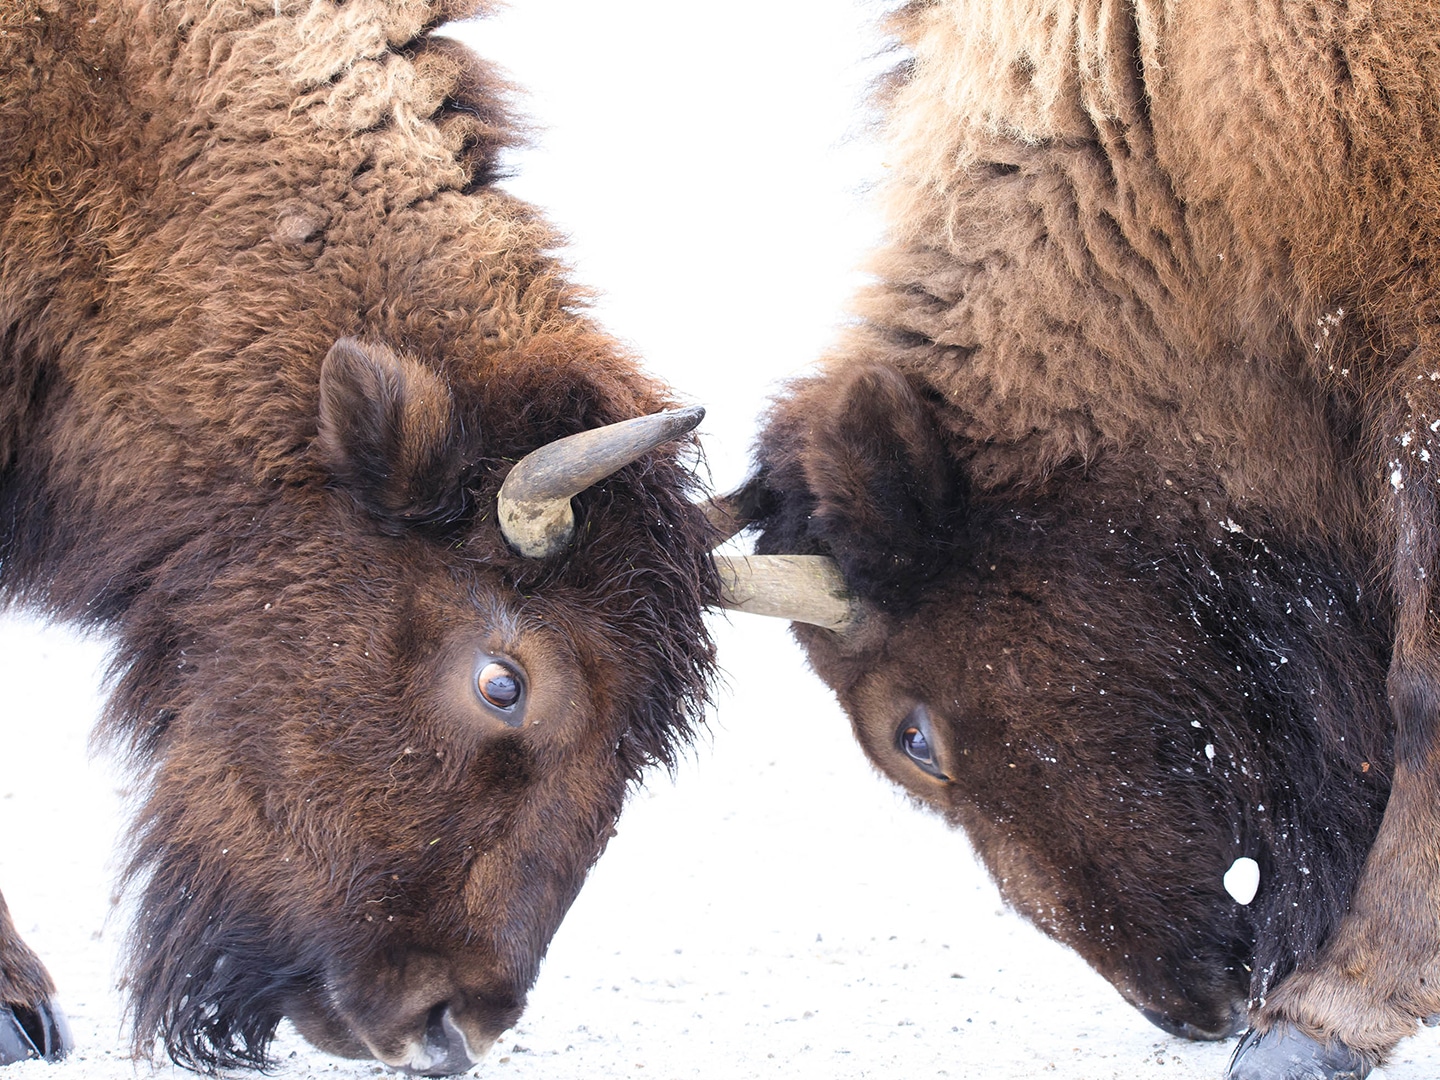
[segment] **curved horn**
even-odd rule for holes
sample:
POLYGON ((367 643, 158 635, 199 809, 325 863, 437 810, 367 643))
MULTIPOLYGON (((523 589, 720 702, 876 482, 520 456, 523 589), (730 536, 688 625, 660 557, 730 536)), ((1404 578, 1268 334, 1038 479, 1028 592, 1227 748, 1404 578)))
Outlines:
POLYGON ((578 433, 541 446, 521 459, 508 474, 498 494, 498 517, 503 536, 518 553, 531 558, 545 558, 565 549, 573 535, 575 522, 570 499, 656 447, 688 433, 704 419, 705 411, 699 406, 656 413, 578 433))
POLYGON ((852 628, 858 618, 859 609, 849 592, 834 560, 825 556, 788 555, 752 555, 748 556, 715 556, 715 562, 721 578, 723 607, 802 622, 839 632, 852 628))

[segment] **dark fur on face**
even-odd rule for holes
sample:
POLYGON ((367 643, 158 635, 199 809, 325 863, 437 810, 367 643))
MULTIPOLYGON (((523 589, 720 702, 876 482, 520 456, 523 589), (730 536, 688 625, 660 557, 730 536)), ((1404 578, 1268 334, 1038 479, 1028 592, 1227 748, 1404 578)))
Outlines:
POLYGON ((651 764, 672 765, 702 716, 715 661, 702 615, 717 589, 686 445, 660 448, 577 497, 575 542, 550 560, 521 559, 495 526, 496 490, 519 457, 568 434, 669 407, 669 395, 583 315, 584 298, 549 254, 557 240, 535 213, 492 185, 500 151, 515 140, 500 81, 465 49, 428 31, 474 6, 393 3, 276 16, 273 5, 22 5, 0 18, 0 508, 0 580, 8 597, 114 635, 113 687, 101 731, 146 781, 126 877, 137 898, 127 978, 137 1051, 159 1039, 176 1062, 202 1071, 261 1064, 282 1015, 326 1050, 406 1064, 441 1010, 480 1048, 517 1018, 551 936, 612 831, 627 788, 651 764), (525 697, 509 711, 481 700, 476 677, 495 658, 511 666, 525 697))
MULTIPOLYGON (((799 627, 813 666, 838 693, 871 760, 915 796, 967 832, 1009 902, 1047 933, 1076 949, 1132 1002, 1172 1031, 1211 1038, 1230 1034, 1246 1000, 1260 1001, 1291 970, 1316 954, 1342 915, 1385 807, 1393 756, 1384 688, 1389 636, 1380 593, 1364 587, 1341 550, 1302 549, 1263 522, 1217 517, 1204 492, 1160 484, 1162 494, 1123 471, 1099 466, 1057 478, 1039 491, 976 496, 949 529, 950 552, 911 607, 895 612, 889 585, 847 569, 847 582, 874 607, 866 624, 848 636, 799 627), (930 719, 943 782, 926 775, 899 749, 898 736, 922 707, 930 719), (1241 908, 1222 888, 1222 874, 1241 855, 1259 862, 1263 887, 1254 904, 1241 908)), ((849 438, 846 459, 883 445, 882 461, 923 461, 936 439, 878 441, 856 427, 832 428, 824 440, 783 442, 793 429, 777 422, 761 444, 762 477, 786 475, 768 463, 835 455, 835 442, 849 438)), ((933 546, 929 535, 898 529, 877 547, 904 562, 912 545, 933 546)), ((803 488, 789 506, 829 504, 843 523, 845 491, 803 488)), ((758 548, 790 550, 790 518, 764 519, 758 548)), ((781 414, 829 388, 818 381, 795 387, 781 414)), ((772 486, 765 497, 781 506, 785 492, 772 486)), ((801 547, 826 554, 818 537, 801 547)), ((956 513, 948 502, 930 513, 956 513)))

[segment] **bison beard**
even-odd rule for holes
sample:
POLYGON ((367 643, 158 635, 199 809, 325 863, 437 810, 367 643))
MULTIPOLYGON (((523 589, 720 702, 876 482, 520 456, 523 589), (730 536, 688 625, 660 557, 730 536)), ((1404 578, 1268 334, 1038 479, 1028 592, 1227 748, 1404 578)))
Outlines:
POLYGON ((858 300, 860 319, 816 375, 796 382, 776 404, 758 446, 756 479, 733 505, 761 528, 759 551, 833 557, 860 611, 846 631, 799 630, 815 669, 834 687, 875 764, 969 833, 1012 904, 1081 953, 1162 1027, 1204 1037, 1228 1034, 1243 1001, 1254 1029, 1231 1068, 1236 1079, 1362 1075, 1440 1004, 1439 831, 1440 640, 1431 588, 1440 570, 1440 351, 1436 237, 1440 235, 1440 25, 1430 4, 1196 2, 1179 5, 936 0, 900 6, 890 25, 909 57, 883 92, 890 133, 889 239, 873 259, 877 283, 858 300), (1222 890, 1221 875, 1242 854, 1261 863, 1260 896, 1243 908, 1222 890))
MULTIPOLYGON (((468 50, 429 31, 479 3, 152 4, 146 2, 10 4, 0 12, 0 572, 5 598, 113 636, 113 688, 101 730, 144 781, 127 880, 139 900, 127 971, 136 1051, 149 1053, 157 1036, 176 1062, 201 1070, 261 1064, 282 1015, 322 1048, 428 1074, 463 1071, 519 1013, 551 936, 611 833, 626 790, 651 763, 672 764, 703 710, 715 662, 702 611, 716 596, 710 526, 691 500, 695 481, 674 441, 698 421, 698 410, 665 413, 669 396, 583 314, 584 298, 549 254, 557 240, 533 211, 493 186, 500 151, 517 137, 504 112, 505 87, 468 50), (546 480, 520 514, 569 509, 540 540, 504 530, 500 488, 518 462, 546 480), (584 484, 535 466, 584 432, 584 484)), ((49 979, 0 907, 0 1061, 66 1049, 49 979)))

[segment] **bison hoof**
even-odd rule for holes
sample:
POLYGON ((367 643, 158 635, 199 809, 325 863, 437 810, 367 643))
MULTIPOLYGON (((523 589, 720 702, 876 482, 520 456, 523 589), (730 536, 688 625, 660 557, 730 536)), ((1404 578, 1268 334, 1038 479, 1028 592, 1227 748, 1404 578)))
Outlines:
POLYGON ((42 1059, 54 1061, 64 1057, 73 1046, 68 1024, 63 1013, 53 1001, 46 1000, 36 1010, 18 1005, 0 1004, 0 1065, 6 1065, 17 1061, 42 1059))
POLYGON ((1365 1080, 1374 1064, 1341 1042, 1321 1043, 1285 1024, 1263 1033, 1250 1030, 1242 1038, 1231 1060, 1225 1080, 1365 1080))

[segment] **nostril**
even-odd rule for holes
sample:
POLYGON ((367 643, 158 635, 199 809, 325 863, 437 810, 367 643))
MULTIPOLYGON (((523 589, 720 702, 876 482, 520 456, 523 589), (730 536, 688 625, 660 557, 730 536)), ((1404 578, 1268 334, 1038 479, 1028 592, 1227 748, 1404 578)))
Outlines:
POLYGON ((448 1002, 443 1002, 434 1006, 428 1013, 426 1028, 426 1041, 427 1045, 444 1042, 445 1037, 444 1017, 449 1007, 448 1002))
POLYGON ((425 1076, 450 1076, 465 1072, 477 1063, 472 1057, 465 1037, 451 1015, 449 1003, 442 1002, 431 1009, 427 1016, 423 1045, 406 1072, 425 1076))

